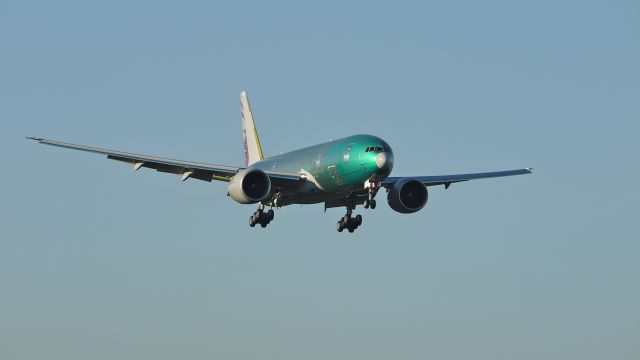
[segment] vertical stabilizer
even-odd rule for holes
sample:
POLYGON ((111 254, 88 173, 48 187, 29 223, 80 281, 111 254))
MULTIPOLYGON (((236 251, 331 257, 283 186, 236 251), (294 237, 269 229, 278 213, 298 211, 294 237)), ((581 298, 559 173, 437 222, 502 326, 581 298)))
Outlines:
POLYGON ((254 163, 263 159, 263 155, 256 127, 246 91, 242 91, 240 95, 241 101, 241 108, 245 157, 245 165, 249 166, 254 163))

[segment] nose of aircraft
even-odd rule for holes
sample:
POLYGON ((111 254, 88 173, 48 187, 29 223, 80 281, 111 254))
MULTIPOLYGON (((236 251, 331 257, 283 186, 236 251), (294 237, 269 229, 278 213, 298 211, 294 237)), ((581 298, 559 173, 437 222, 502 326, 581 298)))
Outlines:
POLYGON ((393 164, 393 156, 391 153, 385 152, 380 152, 376 157, 376 165, 379 169, 383 170, 387 170, 392 168, 393 164))

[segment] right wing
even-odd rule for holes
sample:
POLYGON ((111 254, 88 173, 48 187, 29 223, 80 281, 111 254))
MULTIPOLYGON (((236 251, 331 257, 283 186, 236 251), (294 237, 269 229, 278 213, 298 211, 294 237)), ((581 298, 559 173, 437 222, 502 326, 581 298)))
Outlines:
MULTIPOLYGON (((143 167, 154 169, 160 172, 170 173, 182 175, 182 180, 184 181, 190 178, 211 182, 213 180, 228 181, 244 167, 229 166, 185 161, 152 156, 138 154, 73 144, 33 137, 28 137, 27 139, 35 140, 42 144, 83 151, 107 155, 107 158, 132 164, 134 169, 137 170, 143 167)), ((284 185, 303 181, 299 174, 295 173, 275 172, 265 171, 270 178, 275 182, 284 185)))
MULTIPOLYGON (((426 186, 444 185, 446 189, 453 183, 461 182, 471 180, 479 179, 500 177, 530 174, 532 173, 532 168, 526 168, 522 169, 479 173, 462 174, 448 175, 422 176, 408 177, 422 182, 426 186)), ((388 187, 392 186, 395 182, 406 177, 389 177, 382 182, 382 186, 388 187)))

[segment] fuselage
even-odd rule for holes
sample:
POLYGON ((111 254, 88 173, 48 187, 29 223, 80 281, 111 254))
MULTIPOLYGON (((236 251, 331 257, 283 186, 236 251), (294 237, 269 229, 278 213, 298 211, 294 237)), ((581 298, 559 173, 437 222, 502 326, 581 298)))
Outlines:
POLYGON ((370 135, 356 135, 338 139, 271 157, 252 164, 251 167, 268 171, 278 171, 300 173, 304 174, 313 186, 308 186, 286 195, 296 203, 302 203, 321 202, 332 195, 341 196, 346 193, 363 190, 366 181, 381 181, 390 175, 393 165, 393 153, 391 148, 385 141, 378 137, 370 135))

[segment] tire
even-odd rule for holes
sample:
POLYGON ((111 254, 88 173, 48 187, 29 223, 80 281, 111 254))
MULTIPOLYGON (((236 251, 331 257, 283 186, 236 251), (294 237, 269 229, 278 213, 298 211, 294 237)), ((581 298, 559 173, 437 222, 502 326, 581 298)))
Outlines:
POLYGON ((266 228, 268 223, 265 221, 261 222, 260 224, 262 228, 266 228))
POLYGON ((354 232, 355 228, 351 226, 349 226, 348 229, 349 232, 352 233, 354 232))
POLYGON ((272 221, 274 218, 274 211, 271 209, 269 209, 267 213, 267 217, 269 221, 272 221))
POLYGON ((337 230, 338 232, 342 232, 344 229, 342 225, 342 223, 343 222, 339 221, 337 223, 337 230))
POLYGON ((371 201, 370 205, 371 209, 375 209, 376 207, 376 200, 371 200, 371 201))
POLYGON ((362 223, 362 217, 359 213, 355 218, 355 222, 356 226, 360 226, 362 223))
POLYGON ((365 199, 363 205, 365 209, 368 209, 370 205, 369 200, 367 199, 365 199))

